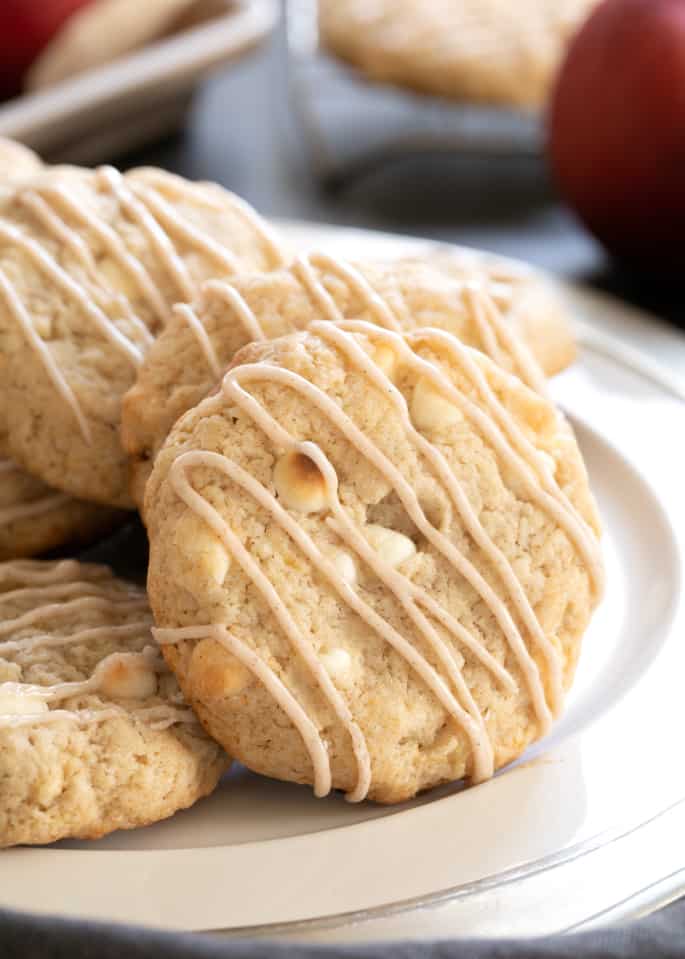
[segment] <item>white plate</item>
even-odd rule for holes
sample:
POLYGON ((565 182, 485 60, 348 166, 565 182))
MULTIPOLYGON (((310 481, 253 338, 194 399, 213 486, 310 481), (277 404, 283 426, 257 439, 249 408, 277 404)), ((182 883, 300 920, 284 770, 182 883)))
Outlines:
MULTIPOLYGON (((423 938, 472 934, 533 934, 565 929, 602 918, 637 914, 685 890, 685 765, 682 761, 682 678, 685 672, 685 620, 682 559, 685 552, 682 433, 685 408, 677 379, 662 375, 611 339, 593 333, 584 344, 580 362, 554 382, 554 392, 574 420, 604 518, 609 590, 586 638, 578 675, 566 712, 551 736, 490 782, 468 790, 444 788, 403 807, 349 806, 338 796, 316 801, 307 788, 275 783, 238 771, 214 796, 168 822, 94 843, 64 843, 48 849, 15 849, 0 854, 0 903, 21 909, 155 924, 175 929, 216 930, 303 939, 423 938)), ((685 372, 685 339, 608 299, 567 287, 587 324, 603 327, 624 322, 634 342, 655 342, 685 372)), ((341 229, 290 226, 294 241, 362 255, 392 255, 421 249, 421 241, 341 229)))
POLYGON ((198 83, 215 67, 238 58, 265 37, 273 27, 278 17, 278 0, 225 0, 226 13, 199 26, 147 47, 115 62, 79 75, 45 90, 21 96, 0 107, 0 136, 12 138, 31 146, 47 159, 87 164, 93 164, 110 158, 115 154, 138 147, 170 131, 180 123, 198 83))

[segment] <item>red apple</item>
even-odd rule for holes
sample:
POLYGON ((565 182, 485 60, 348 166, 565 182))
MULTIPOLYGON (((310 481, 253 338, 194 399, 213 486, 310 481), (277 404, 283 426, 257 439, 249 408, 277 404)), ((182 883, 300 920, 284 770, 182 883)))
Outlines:
POLYGON ((12 96, 20 92, 22 77, 33 61, 72 13, 94 0, 0 0, 0 98, 12 96))
POLYGON ((617 256, 651 267, 666 268, 685 264, 685 0, 606 0, 593 13, 572 42, 557 80, 549 111, 548 149, 553 173, 564 196, 594 234, 617 256))

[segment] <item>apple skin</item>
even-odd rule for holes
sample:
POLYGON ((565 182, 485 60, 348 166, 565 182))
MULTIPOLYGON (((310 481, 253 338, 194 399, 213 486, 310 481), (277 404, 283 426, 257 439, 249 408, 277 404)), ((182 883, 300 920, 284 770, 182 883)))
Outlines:
POLYGON ((659 273, 685 266, 685 0, 605 0, 588 19, 572 42, 557 79, 548 114, 548 153, 553 175, 565 199, 606 248, 617 257, 659 273))
POLYGON ((12 97, 20 92, 22 79, 27 69, 69 16, 93 0, 0 0, 0 98, 12 97))

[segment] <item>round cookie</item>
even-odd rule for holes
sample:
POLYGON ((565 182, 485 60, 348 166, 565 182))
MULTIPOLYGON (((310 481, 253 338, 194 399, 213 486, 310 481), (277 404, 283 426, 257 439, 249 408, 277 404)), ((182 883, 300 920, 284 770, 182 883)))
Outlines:
POLYGON ((307 331, 243 349, 217 391, 179 419, 158 456, 146 492, 145 509, 151 548, 148 587, 159 642, 188 699, 210 733, 244 764, 269 776, 313 785, 318 796, 339 787, 353 800, 404 801, 423 789, 464 777, 481 782, 549 729, 571 683, 584 631, 603 588, 598 521, 583 462, 570 427, 550 402, 452 335, 432 328, 401 335, 364 323, 314 323, 307 331))
POLYGON ((0 433, 7 434, 5 454, 50 485, 79 498, 119 507, 132 507, 127 484, 126 457, 119 440, 120 403, 157 332, 165 325, 175 301, 192 300, 207 277, 230 275, 239 269, 269 269, 282 264, 281 251, 265 223, 246 204, 214 185, 189 183, 182 178, 151 169, 138 169, 123 176, 107 166, 96 171, 67 168, 50 168, 0 198, 0 433))
POLYGON ((111 529, 127 515, 116 510, 77 500, 49 488, 8 460, 0 459, 0 560, 33 556, 69 543, 84 543, 111 529))
POLYGON ((267 275, 242 275, 230 283, 208 282, 196 307, 180 306, 143 361, 136 382, 123 400, 122 441, 131 458, 131 491, 140 507, 154 456, 177 418, 206 395, 238 350, 251 340, 270 339, 302 328, 318 318, 370 320, 389 328, 408 329, 429 325, 444 328, 492 356, 505 368, 517 372, 532 386, 542 389, 541 376, 528 351, 540 360, 546 373, 555 374, 575 358, 575 345, 567 319, 557 298, 538 274, 508 264, 499 259, 465 251, 436 254, 427 258, 351 264, 332 256, 313 253, 298 257, 290 268, 267 275), (529 350, 511 332, 521 335, 529 350))
POLYGON ((114 830, 135 827, 158 821, 195 802, 213 789, 228 764, 220 747, 205 735, 190 709, 185 705, 173 676, 168 671, 150 634, 151 617, 144 590, 113 577, 106 567, 66 562, 17 561, 0 564, 0 846, 49 843, 64 838, 98 838, 114 830))
POLYGON ((420 92, 460 100, 536 109, 544 105, 559 63, 571 36, 599 0, 473 0, 433 0, 429 5, 416 0, 385 0, 371 5, 364 0, 319 0, 319 25, 322 42, 338 56, 359 68, 369 79, 409 87, 420 92))

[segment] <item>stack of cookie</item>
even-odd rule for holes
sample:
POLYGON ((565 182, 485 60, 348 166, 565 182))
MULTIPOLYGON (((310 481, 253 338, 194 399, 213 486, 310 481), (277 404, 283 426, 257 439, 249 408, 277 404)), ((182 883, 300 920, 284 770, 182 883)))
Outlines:
POLYGON ((0 536, 0 663, 0 844, 47 842, 67 836, 91 837, 161 819, 212 790, 227 765, 226 753, 264 775, 312 785, 318 796, 340 788, 352 800, 402 801, 431 786, 465 777, 481 782, 548 729, 571 682, 583 633, 603 587, 596 512, 572 429, 546 397, 545 377, 571 363, 575 350, 562 309, 536 276, 475 255, 437 254, 421 259, 351 263, 325 252, 290 255, 256 212, 215 185, 193 184, 158 170, 42 168, 24 158, 25 169, 6 176, 0 199, 0 442, 4 456, 0 536), (150 537, 149 597, 102 567, 22 558, 111 526, 137 505, 150 537))

